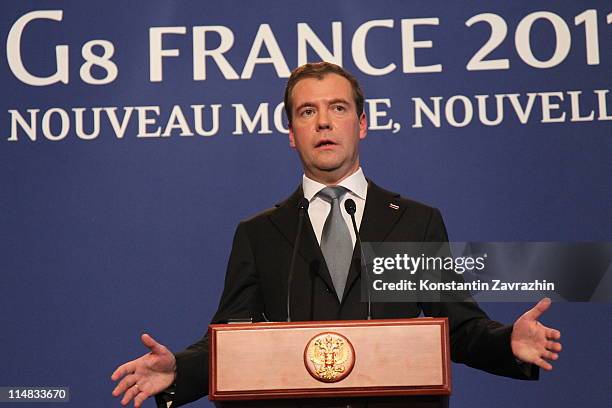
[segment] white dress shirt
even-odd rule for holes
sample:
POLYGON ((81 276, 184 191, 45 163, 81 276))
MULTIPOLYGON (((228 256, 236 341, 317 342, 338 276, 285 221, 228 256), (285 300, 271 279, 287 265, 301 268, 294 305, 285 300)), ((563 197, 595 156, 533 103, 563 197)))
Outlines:
MULTIPOLYGON (((368 183, 360 166, 356 172, 343 180, 338 185, 348 190, 343 196, 341 202, 341 212, 349 230, 353 246, 355 245, 356 239, 352 224, 351 218, 344 208, 345 201, 349 198, 353 199, 356 205, 356 210, 355 217, 358 230, 359 230, 364 210, 366 200, 368 183)), ((321 198, 317 195, 326 185, 313 180, 304 175, 302 184, 304 196, 309 202, 308 214, 317 239, 320 245, 322 232, 325 222, 331 210, 331 203, 321 198)))

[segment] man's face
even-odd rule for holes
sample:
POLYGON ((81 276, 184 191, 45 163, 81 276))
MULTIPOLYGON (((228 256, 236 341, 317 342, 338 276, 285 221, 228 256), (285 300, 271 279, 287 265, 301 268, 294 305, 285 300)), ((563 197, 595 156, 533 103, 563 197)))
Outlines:
POLYGON ((300 80, 294 87, 290 96, 292 103, 292 124, 289 130, 290 145, 298 151, 306 176, 327 185, 336 184, 359 169, 359 158, 358 143, 366 136, 367 128, 365 113, 358 118, 350 82, 338 74, 326 74, 323 79, 307 78, 300 80))

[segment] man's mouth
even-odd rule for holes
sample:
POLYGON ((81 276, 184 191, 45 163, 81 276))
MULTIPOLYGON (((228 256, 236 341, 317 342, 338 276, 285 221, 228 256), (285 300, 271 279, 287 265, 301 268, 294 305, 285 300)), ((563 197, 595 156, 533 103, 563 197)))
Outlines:
POLYGON ((321 148, 330 147, 337 145, 333 140, 329 139, 321 139, 316 145, 315 147, 317 148, 321 148))

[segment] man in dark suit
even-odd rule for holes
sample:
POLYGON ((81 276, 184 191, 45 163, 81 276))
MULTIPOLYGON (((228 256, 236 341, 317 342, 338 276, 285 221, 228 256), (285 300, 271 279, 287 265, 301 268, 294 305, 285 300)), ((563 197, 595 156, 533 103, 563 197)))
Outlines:
MULTIPOLYGON (((363 112, 364 96, 355 78, 338 66, 327 63, 305 64, 293 72, 286 87, 285 102, 290 131, 290 145, 298 151, 304 170, 303 182, 289 198, 275 207, 239 224, 235 235, 219 309, 213 319, 214 324, 236 318, 283 321, 287 314, 287 274, 297 230, 298 202, 304 196, 310 203, 295 266, 291 307, 293 320, 365 319, 368 306, 360 300, 360 270, 355 236, 348 215, 338 209, 349 198, 356 203, 356 216, 362 240, 374 242, 444 242, 448 239, 441 215, 438 210, 386 191, 365 178, 359 162, 359 142, 367 133, 366 117, 363 112), (344 245, 349 249, 343 259, 337 258, 344 245)), ((556 360, 561 349, 558 331, 544 326, 536 320, 550 306, 550 300, 544 299, 510 326, 491 321, 474 301, 426 303, 375 303, 372 307, 373 318, 416 318, 421 312, 429 316, 449 317, 452 359, 492 373, 523 379, 537 379, 537 366, 550 371, 552 367, 547 360, 556 360)), ((142 340, 151 352, 118 368, 112 375, 113 381, 121 380, 113 392, 115 396, 123 394, 122 405, 134 400, 136 408, 148 397, 159 393, 174 385, 173 406, 179 406, 206 395, 208 380, 208 336, 175 355, 144 333, 142 340)), ((394 402, 363 399, 319 402, 317 406, 360 406, 366 402, 371 407, 394 402)), ((413 400, 417 406, 441 406, 439 398, 422 398, 413 400)), ((278 406, 295 406, 295 402, 279 401, 278 406)), ((299 401, 300 406, 309 406, 309 401, 299 401)))

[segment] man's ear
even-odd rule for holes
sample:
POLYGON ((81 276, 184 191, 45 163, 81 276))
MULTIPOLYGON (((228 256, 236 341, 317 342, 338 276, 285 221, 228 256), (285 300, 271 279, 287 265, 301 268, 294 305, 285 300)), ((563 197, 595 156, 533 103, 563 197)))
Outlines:
POLYGON ((364 111, 362 113, 359 119, 359 129, 360 127, 359 137, 360 139, 364 139, 366 137, 368 128, 367 119, 364 111))
POLYGON ((296 148, 295 142, 295 138, 292 126, 290 124, 289 126, 289 143, 292 148, 296 148))

